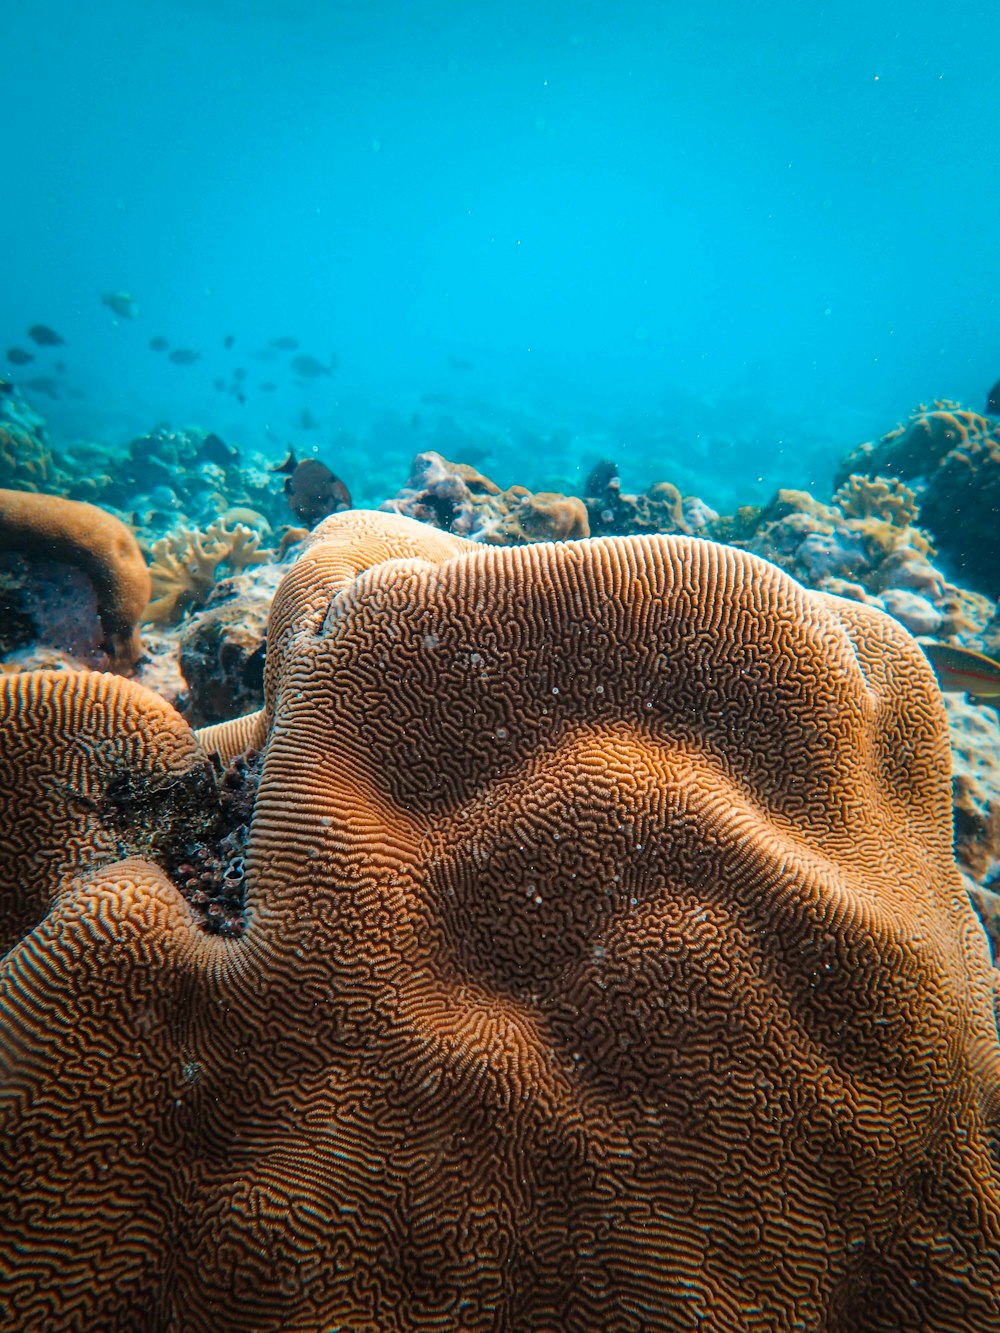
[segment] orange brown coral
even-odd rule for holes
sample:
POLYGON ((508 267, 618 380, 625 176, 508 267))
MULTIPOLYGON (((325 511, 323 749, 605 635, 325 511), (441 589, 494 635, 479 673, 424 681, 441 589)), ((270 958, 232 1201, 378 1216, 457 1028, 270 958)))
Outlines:
POLYGON ((177 716, 136 686, 92 676, 50 677, 3 679, 5 791, 19 790, 17 848, 4 888, 18 935, 0 970, 0 1190, 0 1305, 12 1327, 255 1330, 729 1330, 967 1331, 1000 1325, 1000 1171, 995 1160, 1000 1062, 988 953, 951 858, 947 733, 933 678, 918 648, 884 615, 805 590, 754 556, 688 538, 652 537, 508 548, 479 547, 397 517, 353 512, 321 523, 283 583, 271 618, 265 719, 204 735, 218 754, 268 734, 250 846, 248 926, 241 940, 206 935, 156 859, 204 774, 204 751, 177 716), (143 793, 143 847, 114 813, 143 793))
POLYGON ((76 566, 88 576, 96 592, 98 610, 105 637, 105 649, 115 669, 130 670, 142 650, 137 623, 149 598, 150 578, 139 547, 130 530, 117 518, 93 505, 45 494, 0 489, 0 548, 76 566))

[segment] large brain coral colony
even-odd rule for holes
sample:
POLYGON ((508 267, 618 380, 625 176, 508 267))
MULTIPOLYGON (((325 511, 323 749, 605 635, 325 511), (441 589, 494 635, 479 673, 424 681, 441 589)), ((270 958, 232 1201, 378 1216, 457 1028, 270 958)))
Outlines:
POLYGON ((947 731, 932 674, 910 638, 879 612, 812 593, 752 555, 684 537, 609 538, 570 545, 482 548, 395 516, 354 513, 323 521, 283 583, 271 614, 264 715, 195 736, 171 709, 135 684, 80 672, 2 680, 3 910, 11 944, 2 968, 0 1324, 16 1329, 369 1330, 727 1330, 963 1333, 1000 1327, 1000 1170, 995 1159, 1000 1063, 989 952, 952 863, 947 731), (265 746, 249 846, 245 929, 238 939, 209 933, 164 868, 214 779, 207 750, 230 759, 245 743, 265 746), (114 817, 124 785, 144 798, 141 846, 114 817))

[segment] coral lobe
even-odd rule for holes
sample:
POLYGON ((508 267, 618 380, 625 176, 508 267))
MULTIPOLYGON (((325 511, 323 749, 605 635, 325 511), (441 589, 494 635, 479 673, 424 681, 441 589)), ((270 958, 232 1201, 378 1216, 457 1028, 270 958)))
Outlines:
POLYGON ((486 548, 394 515, 349 512, 321 522, 280 587, 269 624, 265 714, 196 733, 140 687, 89 674, 0 679, 6 714, 1 755, 17 793, 6 813, 0 889, 11 946, 0 971, 5 1075, 0 1085, 0 1309, 10 1327, 262 1330, 694 1330, 964 1330, 1000 1327, 1000 1178, 994 1154, 1000 1066, 989 954, 952 860, 946 728, 932 675, 918 648, 882 613, 805 589, 757 557, 682 535, 486 548), (265 749, 247 851, 247 927, 240 939, 206 932, 151 850, 121 860, 99 796, 124 765, 161 790, 252 741, 265 749), (72 817, 38 797, 53 770, 86 797, 72 817))

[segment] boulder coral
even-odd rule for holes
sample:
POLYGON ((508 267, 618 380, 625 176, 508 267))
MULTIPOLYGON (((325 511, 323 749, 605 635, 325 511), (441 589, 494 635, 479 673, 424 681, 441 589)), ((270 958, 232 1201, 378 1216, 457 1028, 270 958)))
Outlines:
POLYGON ((93 586, 108 660, 116 670, 130 671, 141 652, 138 623, 150 595, 150 577, 140 549, 131 531, 115 516, 87 503, 34 492, 0 489, 0 549, 49 562, 57 561, 83 571, 93 586))
POLYGON ((952 859, 947 728, 932 672, 911 638, 882 613, 809 591, 755 556, 687 537, 640 537, 503 548, 476 545, 397 516, 354 511, 320 523, 281 585, 271 614, 263 715, 194 734, 169 707, 133 683, 95 674, 29 674, 0 680, 0 893, 7 952, 0 969, 0 1324, 19 1329, 298 1331, 508 1330, 512 1333, 679 1330, 967 1333, 1000 1327, 1000 1058, 988 948, 952 859), (210 802, 215 766, 245 744, 265 747, 246 859, 245 929, 233 936, 207 932, 172 872, 210 802))

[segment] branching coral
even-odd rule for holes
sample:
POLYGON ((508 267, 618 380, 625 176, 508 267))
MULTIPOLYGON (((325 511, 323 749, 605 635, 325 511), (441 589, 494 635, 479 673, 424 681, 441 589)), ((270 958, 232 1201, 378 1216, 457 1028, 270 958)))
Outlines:
POLYGON ((152 596, 143 616, 145 622, 161 624, 176 624, 186 611, 203 604, 211 590, 222 566, 233 572, 270 560, 272 554, 260 550, 261 533, 238 522, 231 528, 220 518, 203 531, 187 530, 170 534, 152 544, 150 570, 152 585, 152 596))
POLYGON ((847 518, 867 519, 873 517, 903 530, 915 522, 918 511, 915 493, 898 479, 881 477, 869 478, 852 473, 834 493, 832 503, 847 518))

